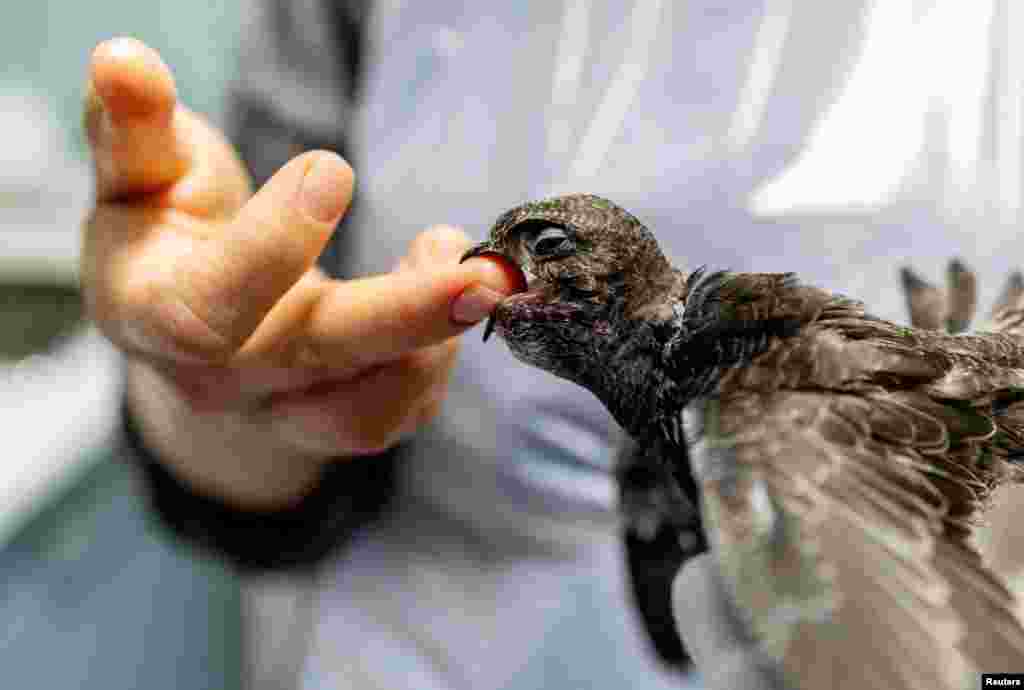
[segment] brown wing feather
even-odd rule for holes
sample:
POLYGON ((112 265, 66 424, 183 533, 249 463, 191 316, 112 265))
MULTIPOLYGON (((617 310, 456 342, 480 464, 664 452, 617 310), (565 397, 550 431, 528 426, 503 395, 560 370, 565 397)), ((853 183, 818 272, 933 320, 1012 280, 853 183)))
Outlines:
POLYGON ((1024 346, 1009 333, 960 336, 904 328, 863 315, 858 306, 822 292, 803 291, 801 312, 818 316, 797 337, 778 340, 751 364, 725 374, 718 397, 697 407, 692 425, 702 432, 692 451, 710 540, 730 592, 758 638, 779 661, 792 686, 800 688, 963 688, 976 686, 980 671, 1024 670, 1024 630, 1013 614, 1014 598, 966 541, 978 511, 996 484, 1019 475, 1007 458, 1024 448, 1024 346))
POLYGON ((1024 668, 1024 632, 1011 613, 1013 598, 958 535, 961 523, 948 524, 950 503, 934 479, 938 476, 973 497, 979 489, 948 473, 949 466, 931 464, 932 455, 913 445, 913 435, 898 442, 882 437, 890 422, 865 412, 855 423, 845 419, 859 408, 857 395, 798 391, 782 391, 766 394, 744 393, 718 401, 718 427, 705 423, 705 440, 695 448, 708 529, 725 578, 736 601, 765 647, 779 659, 790 682, 796 688, 973 688, 979 671, 1024 668), (863 425, 873 430, 870 436, 859 434, 863 425))

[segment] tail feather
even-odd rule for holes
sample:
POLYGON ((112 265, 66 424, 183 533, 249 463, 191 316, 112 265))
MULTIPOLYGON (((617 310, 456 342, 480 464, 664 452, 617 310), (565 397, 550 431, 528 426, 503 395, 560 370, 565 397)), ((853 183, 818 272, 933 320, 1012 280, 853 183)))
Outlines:
POLYGON ((939 289, 922 278, 909 267, 902 267, 901 272, 901 281, 906 299, 911 323, 915 327, 938 331, 942 326, 942 317, 945 310, 945 297, 939 289))
POLYGON ((952 259, 949 264, 947 272, 947 291, 946 295, 947 309, 945 317, 945 325, 949 333, 959 333, 967 330, 974 316, 977 299, 977 283, 975 275, 958 259, 952 259))
POLYGON ((901 271, 901 280, 907 302, 911 323, 915 327, 956 333, 964 331, 969 327, 975 313, 977 288, 975 276, 960 259, 952 259, 947 269, 946 289, 941 289, 933 285, 921 277, 909 267, 904 267, 901 271))
POLYGON ((994 305, 989 318, 989 324, 985 331, 1009 333, 1024 335, 1024 278, 1020 271, 1014 271, 1009 277, 994 305))

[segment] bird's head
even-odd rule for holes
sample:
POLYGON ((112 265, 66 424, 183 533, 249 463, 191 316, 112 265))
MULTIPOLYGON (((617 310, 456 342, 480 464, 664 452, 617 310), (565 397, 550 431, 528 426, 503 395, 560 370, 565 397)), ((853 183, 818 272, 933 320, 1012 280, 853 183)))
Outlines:
POLYGON ((586 371, 605 359, 608 344, 618 341, 631 321, 671 317, 666 311, 668 294, 679 282, 679 274, 664 257, 650 231, 636 217, 609 201, 593 195, 577 194, 523 204, 499 216, 486 241, 466 251, 461 260, 485 255, 506 263, 521 274, 521 290, 507 297, 490 317, 484 335, 484 340, 495 330, 520 360, 586 386, 586 371))

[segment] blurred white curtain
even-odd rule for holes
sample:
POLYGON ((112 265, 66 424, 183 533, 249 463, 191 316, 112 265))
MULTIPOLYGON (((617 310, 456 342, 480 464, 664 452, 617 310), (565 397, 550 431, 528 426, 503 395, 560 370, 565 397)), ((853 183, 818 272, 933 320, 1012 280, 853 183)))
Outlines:
MULTIPOLYGON (((878 209, 901 202, 928 199, 950 220, 984 219, 988 221, 1017 222, 1021 209, 1021 151, 1024 51, 1019 40, 1024 8, 1014 0, 875 0, 869 12, 864 47, 843 91, 815 126, 798 161, 756 190, 749 204, 757 216, 797 213, 835 214, 878 209)), ((760 63, 771 62, 773 46, 784 38, 784 24, 773 21, 760 63)), ((750 82, 762 84, 761 91, 748 88, 747 100, 754 103, 770 82, 753 63, 750 82)))

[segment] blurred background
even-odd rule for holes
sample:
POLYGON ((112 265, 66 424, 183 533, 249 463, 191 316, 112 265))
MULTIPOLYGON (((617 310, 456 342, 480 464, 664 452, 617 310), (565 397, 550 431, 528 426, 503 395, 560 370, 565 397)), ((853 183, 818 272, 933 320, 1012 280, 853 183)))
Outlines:
POLYGON ((174 68, 180 93, 191 106, 218 119, 223 115, 225 84, 233 76, 241 2, 100 0, 90 3, 38 0, 7 5, 0 33, 0 129, 5 148, 0 160, 0 421, 5 452, 0 465, 0 660, 5 686, 49 688, 235 688, 240 684, 241 597, 237 578, 220 564, 184 551, 145 516, 143 498, 126 467, 113 460, 100 442, 113 425, 118 389, 117 361, 102 340, 83 328, 76 278, 79 227, 89 204, 91 179, 80 119, 87 59, 98 41, 120 34, 135 35, 160 50, 174 68))

